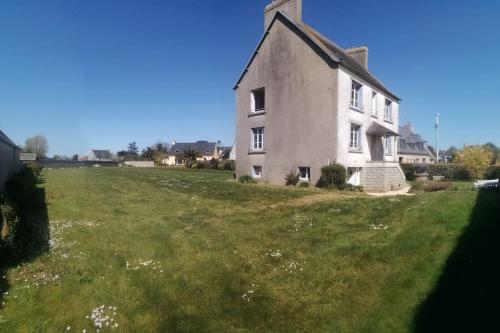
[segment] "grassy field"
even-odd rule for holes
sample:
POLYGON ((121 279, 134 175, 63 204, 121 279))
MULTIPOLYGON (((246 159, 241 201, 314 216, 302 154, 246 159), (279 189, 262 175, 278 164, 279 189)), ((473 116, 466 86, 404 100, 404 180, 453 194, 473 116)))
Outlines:
MULTIPOLYGON (((490 301, 494 310, 498 294, 498 262, 499 194, 495 192, 477 193, 466 186, 452 192, 418 193, 414 196, 391 198, 373 198, 361 193, 339 193, 310 189, 295 189, 262 185, 240 185, 233 181, 230 173, 212 171, 118 169, 86 169, 45 170, 43 176, 49 222, 50 250, 4 270, 0 311, 0 332, 96 332, 100 322, 103 332, 420 332, 440 331, 444 328, 466 328, 467 322, 459 317, 464 308, 476 308, 466 312, 473 321, 482 319, 481 306, 490 301)), ((498 324, 492 319, 474 326, 498 324)))

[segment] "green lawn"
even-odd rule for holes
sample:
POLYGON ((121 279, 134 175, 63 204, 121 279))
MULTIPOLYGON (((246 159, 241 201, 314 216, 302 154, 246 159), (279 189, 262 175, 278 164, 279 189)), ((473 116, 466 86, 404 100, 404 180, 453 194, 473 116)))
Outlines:
MULTIPOLYGON (((160 169, 101 168, 87 169, 45 170, 43 174, 49 221, 50 250, 5 271, 0 309, 0 332, 31 332, 96 331, 92 314, 103 317, 103 332, 383 332, 428 331, 431 323, 439 324, 439 320, 427 313, 441 298, 440 291, 450 285, 444 272, 462 263, 450 261, 473 223, 489 223, 498 219, 500 197, 497 192, 479 193, 468 189, 433 193, 418 193, 412 197, 373 198, 361 193, 335 193, 312 189, 295 189, 262 185, 241 185, 233 181, 230 172, 160 169), (485 215, 475 209, 478 199, 489 213, 485 215)), ((476 228, 465 238, 483 237, 476 228)))

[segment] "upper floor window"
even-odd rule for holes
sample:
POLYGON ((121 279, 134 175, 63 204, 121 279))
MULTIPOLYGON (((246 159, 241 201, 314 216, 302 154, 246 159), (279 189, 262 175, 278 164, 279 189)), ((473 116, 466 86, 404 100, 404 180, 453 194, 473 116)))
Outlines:
POLYGON ((371 107, 371 114, 373 117, 377 117, 377 94, 376 92, 372 92, 371 107))
POLYGON ((362 85, 354 81, 352 81, 351 98, 350 106, 360 109, 362 108, 362 85))
POLYGON ((311 172, 310 167, 299 167, 299 179, 302 181, 310 181, 311 179, 311 172))
POLYGON ((360 150, 361 148, 361 126, 353 123, 351 123, 350 136, 350 141, 349 148, 353 150, 360 150))
POLYGON ((265 128, 262 127, 258 128, 252 128, 251 131, 251 149, 255 151, 259 151, 264 150, 264 129, 265 128))
POLYGON ((266 89, 263 88, 252 91, 251 96, 251 111, 254 112, 264 112, 265 110, 265 90, 266 89))
POLYGON ((390 100, 386 99, 385 101, 384 112, 384 120, 387 121, 392 122, 392 103, 390 100))

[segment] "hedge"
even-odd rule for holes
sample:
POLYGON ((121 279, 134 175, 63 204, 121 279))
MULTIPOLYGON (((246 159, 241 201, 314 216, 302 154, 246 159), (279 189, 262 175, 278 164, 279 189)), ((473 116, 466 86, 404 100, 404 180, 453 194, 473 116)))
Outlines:
POLYGON ((429 177, 438 176, 444 176, 448 180, 471 180, 471 176, 468 170, 463 165, 455 164, 432 164, 428 166, 427 171, 429 177))
POLYGON ((498 165, 493 165, 489 167, 488 168, 485 173, 484 178, 491 180, 492 179, 499 179, 500 177, 500 166, 498 165))

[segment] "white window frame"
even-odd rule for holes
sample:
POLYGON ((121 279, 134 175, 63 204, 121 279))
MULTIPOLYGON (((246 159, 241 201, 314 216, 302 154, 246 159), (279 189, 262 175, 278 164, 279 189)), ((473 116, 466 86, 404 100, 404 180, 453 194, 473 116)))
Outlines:
POLYGON ((261 179, 262 177, 262 166, 261 166, 256 165, 252 166, 252 178, 261 179))
POLYGON ((352 151, 362 151, 362 126, 359 124, 352 122, 350 123, 349 136, 349 149, 352 151), (355 126, 358 130, 356 131, 352 130, 355 126))
POLYGON ((251 150, 254 151, 263 151, 264 149, 264 127, 259 127, 255 128, 251 128, 251 150))
POLYGON ((307 181, 307 182, 311 181, 311 168, 309 167, 298 167, 299 179, 301 181, 307 181), (305 175, 305 177, 303 177, 303 172, 305 175))
POLYGON ((354 80, 352 80, 351 85, 351 91, 350 106, 356 109, 362 110, 363 109, 362 98, 363 89, 363 85, 354 80))
POLYGON ((251 91, 251 113, 261 113, 265 112, 265 102, 266 98, 265 93, 265 88, 260 88, 251 91), (257 109, 256 106, 256 94, 258 93, 262 93, 263 95, 264 103, 264 107, 262 108, 257 109))
POLYGON ((393 152, 393 146, 392 148, 393 141, 391 136, 385 136, 383 137, 384 143, 384 149, 385 155, 390 156, 392 156, 393 152))
POLYGON ((387 99, 385 99, 384 108, 384 120, 392 123, 393 119, 392 114, 392 106, 393 102, 391 100, 387 99))
POLYGON ((378 117, 378 113, 377 106, 378 95, 377 93, 373 91, 372 93, 371 104, 371 116, 374 117, 378 117))

